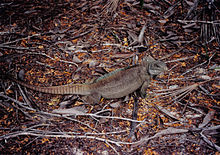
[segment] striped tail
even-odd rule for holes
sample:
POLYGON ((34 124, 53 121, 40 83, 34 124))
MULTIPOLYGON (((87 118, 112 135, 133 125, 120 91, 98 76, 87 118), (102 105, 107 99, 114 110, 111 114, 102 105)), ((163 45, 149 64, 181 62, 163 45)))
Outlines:
POLYGON ((45 93, 54 94, 58 94, 62 95, 67 94, 74 94, 85 95, 89 95, 90 93, 90 85, 88 84, 72 84, 56 86, 43 87, 30 85, 24 82, 11 77, 7 77, 11 80, 21 85, 30 89, 45 93))

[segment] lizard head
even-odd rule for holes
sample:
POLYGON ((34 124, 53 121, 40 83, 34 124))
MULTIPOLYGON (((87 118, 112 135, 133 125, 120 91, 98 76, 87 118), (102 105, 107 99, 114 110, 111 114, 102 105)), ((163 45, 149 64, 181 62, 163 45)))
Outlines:
POLYGON ((155 61, 151 63, 150 62, 148 70, 149 72, 152 76, 156 76, 164 72, 165 71, 169 70, 168 69, 165 63, 160 61, 155 61))
POLYGON ((146 65, 147 63, 148 67, 148 71, 150 75, 155 76, 156 76, 162 73, 167 70, 168 70, 168 69, 165 63, 161 61, 156 61, 153 57, 149 56, 145 58, 144 59, 143 63, 146 65))

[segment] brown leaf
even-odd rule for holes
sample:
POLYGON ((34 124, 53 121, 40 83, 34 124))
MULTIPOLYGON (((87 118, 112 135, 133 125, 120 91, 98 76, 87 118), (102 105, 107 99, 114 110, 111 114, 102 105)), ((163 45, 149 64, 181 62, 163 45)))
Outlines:
POLYGON ((199 123, 199 128, 203 128, 204 127, 213 119, 215 112, 213 111, 209 111, 209 112, 205 117, 203 120, 203 121, 200 125, 199 123))

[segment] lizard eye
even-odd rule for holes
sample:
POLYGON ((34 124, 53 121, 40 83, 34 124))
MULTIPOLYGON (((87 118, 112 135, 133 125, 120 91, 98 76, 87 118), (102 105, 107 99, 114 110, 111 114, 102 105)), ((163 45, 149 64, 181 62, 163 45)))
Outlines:
POLYGON ((157 62, 154 66, 157 68, 161 67, 160 66, 157 62))
POLYGON ((157 69, 161 68, 161 65, 158 63, 154 63, 152 67, 154 68, 152 69, 157 69))

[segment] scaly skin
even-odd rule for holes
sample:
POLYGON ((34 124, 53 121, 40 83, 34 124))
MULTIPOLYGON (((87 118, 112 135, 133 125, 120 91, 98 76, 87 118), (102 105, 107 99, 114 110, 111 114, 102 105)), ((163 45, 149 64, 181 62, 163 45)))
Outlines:
POLYGON ((166 64, 160 61, 155 61, 152 57, 148 56, 143 60, 141 64, 133 66, 131 66, 111 72, 97 79, 94 83, 88 84, 73 84, 57 86, 46 87, 42 87, 30 85, 22 81, 9 77, 13 81, 26 87, 40 92, 52 94, 73 94, 88 95, 94 102, 98 102, 102 96, 107 99, 112 98, 120 98, 129 94, 135 91, 140 88, 141 95, 144 97, 146 93, 146 90, 151 80, 152 76, 156 76, 168 69, 167 68, 166 64))

